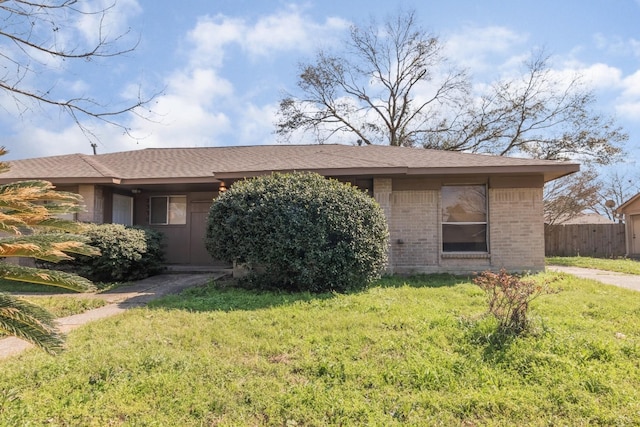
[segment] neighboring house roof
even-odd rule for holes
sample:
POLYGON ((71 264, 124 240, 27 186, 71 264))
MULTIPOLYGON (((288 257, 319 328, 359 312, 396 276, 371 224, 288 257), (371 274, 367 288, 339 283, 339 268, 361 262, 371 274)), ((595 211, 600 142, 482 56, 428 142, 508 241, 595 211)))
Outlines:
POLYGON ((209 147, 205 148, 153 148, 123 152, 94 155, 77 154, 10 161, 11 169, 0 176, 0 182, 7 182, 18 179, 44 179, 57 182, 116 183, 138 184, 164 181, 181 182, 197 182, 248 177, 276 171, 287 171, 302 170, 337 176, 386 175, 445 175, 500 174, 521 175, 542 174, 547 181, 578 171, 580 165, 573 163, 495 156, 447 151, 383 146, 307 145, 266 145, 258 146, 209 147))
POLYGON ((557 221, 557 224, 567 225, 574 224, 613 224, 616 222, 599 214, 595 213, 585 213, 569 219, 565 221, 561 220, 557 221))

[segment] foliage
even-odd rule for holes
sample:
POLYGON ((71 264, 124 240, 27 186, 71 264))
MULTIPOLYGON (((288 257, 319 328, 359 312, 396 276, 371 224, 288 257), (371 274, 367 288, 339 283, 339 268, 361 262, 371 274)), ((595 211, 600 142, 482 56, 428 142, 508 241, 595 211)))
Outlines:
POLYGON ((79 256, 65 264, 65 269, 70 267, 80 274, 94 281, 109 282, 139 280, 161 272, 163 268, 162 234, 152 229, 129 227, 118 224, 92 224, 87 226, 84 234, 88 239, 89 243, 100 250, 101 255, 96 257, 89 257, 79 256))
POLYGON ((206 245, 209 252, 214 258, 261 267, 263 271, 256 268, 249 279, 255 286, 265 286, 288 290, 304 290, 314 292, 336 291, 343 292, 362 288, 379 276, 386 262, 387 230, 384 214, 374 199, 355 187, 311 173, 275 174, 239 182, 213 202, 208 219, 206 245))
POLYGON ((546 259, 546 264, 551 265, 572 266, 576 267, 589 268, 624 273, 629 274, 640 275, 640 261, 626 258, 610 259, 583 257, 577 256, 579 257, 550 257, 546 259))
POLYGON ((488 304, 488 310, 498 321, 497 327, 500 333, 511 335, 518 335, 528 330, 529 323, 528 313, 531 302, 541 295, 559 292, 548 287, 549 282, 539 284, 531 278, 525 279, 517 275, 507 273, 506 269, 501 269, 498 273, 486 271, 474 278, 473 282, 477 285, 486 293, 488 304))
POLYGON ((297 84, 300 94, 288 94, 281 100, 276 128, 278 136, 288 139, 302 132, 310 132, 320 143, 332 141, 365 144, 383 144, 559 160, 576 159, 605 165, 620 158, 621 147, 629 136, 611 119, 592 109, 596 99, 579 74, 565 79, 566 74, 554 73, 544 52, 534 52, 516 74, 473 88, 470 76, 450 66, 444 54, 444 43, 421 27, 413 11, 401 11, 381 24, 373 21, 368 25, 353 25, 341 51, 334 52, 320 51, 313 62, 302 64, 297 84))
POLYGON ((484 338, 493 332, 490 316, 473 322, 485 309, 484 293, 468 280, 448 276, 390 277, 363 292, 346 295, 248 291, 218 283, 152 302, 151 307, 133 309, 115 318, 92 323, 70 332, 68 350, 55 359, 34 351, 1 362, 4 375, 0 376, 0 425, 216 425, 303 426, 374 425, 537 426, 640 425, 640 303, 635 292, 561 274, 562 294, 534 301, 535 310, 544 320, 539 333, 517 337, 498 348, 484 338))
MULTIPOLYGON (((83 228, 80 224, 55 218, 57 214, 79 211, 81 198, 75 194, 55 191, 51 183, 43 181, 23 181, 0 186, 0 256, 4 260, 8 258, 21 259, 27 258, 52 262, 58 262, 71 259, 70 254, 91 256, 98 253, 96 249, 88 246, 80 236, 68 232, 81 232, 83 228)), ((51 315, 38 306, 7 294, 0 294, 0 332, 17 336, 29 341, 52 354, 60 350, 63 342, 51 315)), ((64 288, 76 291, 84 291, 93 289, 93 285, 88 280, 77 275, 63 272, 45 270, 6 262, 0 262, 0 278, 18 282, 25 282, 64 288)), ((6 164, 0 162, 0 173, 9 169, 6 164)), ((5 154, 4 150, 0 148, 0 155, 5 154)))

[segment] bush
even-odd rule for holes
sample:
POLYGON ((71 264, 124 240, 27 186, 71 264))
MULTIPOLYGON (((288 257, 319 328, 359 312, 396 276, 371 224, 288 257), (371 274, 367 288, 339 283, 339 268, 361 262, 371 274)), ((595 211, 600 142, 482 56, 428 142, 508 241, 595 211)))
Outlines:
POLYGON ((510 274, 502 268, 498 274, 487 270, 474 278, 473 282, 486 292, 489 311, 497 320, 499 332, 510 335, 518 335, 526 331, 529 325, 528 312, 531 301, 543 294, 549 294, 559 292, 549 287, 549 281, 540 284, 531 279, 523 279, 519 276, 510 274))
POLYGON ((252 287, 265 287, 296 291, 324 292, 329 291, 341 292, 362 289, 379 276, 386 263, 388 232, 383 212, 375 200, 355 187, 311 173, 294 173, 265 176, 239 182, 214 201, 209 214, 205 247, 214 258, 246 264, 254 268, 246 280, 252 287))
POLYGON ((75 260, 70 262, 77 273, 92 280, 105 282, 138 280, 159 273, 163 270, 164 255, 161 246, 162 234, 154 230, 134 227, 127 227, 117 224, 90 224, 85 234, 89 240, 89 244, 98 248, 102 255, 94 257, 78 256, 75 260))

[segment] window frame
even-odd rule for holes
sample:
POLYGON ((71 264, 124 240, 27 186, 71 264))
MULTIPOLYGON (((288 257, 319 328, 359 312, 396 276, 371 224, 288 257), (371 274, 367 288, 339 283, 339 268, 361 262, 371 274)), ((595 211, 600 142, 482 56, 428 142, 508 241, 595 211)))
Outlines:
POLYGON ((445 184, 441 186, 440 232, 441 236, 440 250, 442 255, 462 254, 487 254, 490 252, 489 231, 489 189, 487 183, 466 183, 464 184, 445 184), (457 187, 482 187, 484 198, 484 221, 445 221, 444 209, 445 210, 443 190, 446 188, 455 188, 457 187), (445 249, 445 226, 484 226, 484 248, 479 250, 474 250, 454 249, 456 250, 445 249))
POLYGON ((149 208, 149 215, 148 217, 149 225, 158 226, 169 226, 171 225, 176 226, 187 225, 187 211, 188 201, 186 195, 161 195, 159 196, 150 196, 148 204, 149 208), (184 200, 184 213, 183 218, 184 222, 171 222, 171 198, 180 198, 184 200), (165 205, 166 209, 165 214, 165 222, 153 222, 153 216, 154 210, 152 200, 154 199, 165 199, 165 205))

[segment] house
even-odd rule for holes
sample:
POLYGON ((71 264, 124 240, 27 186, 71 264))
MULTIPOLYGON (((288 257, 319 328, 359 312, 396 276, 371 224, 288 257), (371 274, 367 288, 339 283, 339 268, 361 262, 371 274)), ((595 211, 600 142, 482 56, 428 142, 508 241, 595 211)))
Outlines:
POLYGON ((634 258, 640 258, 640 193, 638 193, 616 209, 615 213, 624 217, 626 237, 626 256, 634 258))
POLYGON ((387 146, 301 145, 265 146, 149 149, 97 155, 77 154, 12 161, 10 172, 0 175, 0 184, 25 179, 44 179, 52 182, 61 190, 77 192, 84 197, 87 210, 76 218, 81 221, 147 226, 162 231, 166 237, 166 256, 169 263, 200 265, 213 263, 203 245, 207 214, 213 198, 237 180, 274 172, 311 171, 355 185, 372 195, 384 210, 390 230, 389 273, 446 272, 464 273, 501 268, 516 271, 538 271, 544 268, 543 185, 547 182, 579 170, 579 164, 571 163, 387 146))

